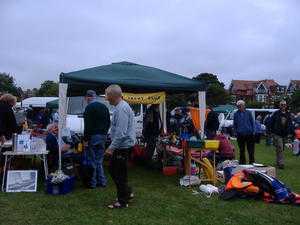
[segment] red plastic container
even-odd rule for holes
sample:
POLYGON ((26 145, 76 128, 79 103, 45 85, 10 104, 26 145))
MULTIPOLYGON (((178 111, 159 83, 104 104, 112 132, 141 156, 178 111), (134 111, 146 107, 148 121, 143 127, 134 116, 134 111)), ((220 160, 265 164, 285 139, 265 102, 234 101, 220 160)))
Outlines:
POLYGON ((178 170, 176 166, 165 166, 167 167, 163 167, 163 174, 166 176, 172 176, 177 174, 177 170, 178 170))

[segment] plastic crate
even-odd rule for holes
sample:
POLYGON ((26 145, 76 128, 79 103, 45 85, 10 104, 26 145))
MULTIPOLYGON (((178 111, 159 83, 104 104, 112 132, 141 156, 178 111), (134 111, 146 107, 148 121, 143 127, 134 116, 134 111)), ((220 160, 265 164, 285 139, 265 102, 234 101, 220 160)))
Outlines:
POLYGON ((75 176, 70 176, 69 178, 65 179, 62 183, 56 184, 51 183, 51 177, 48 177, 46 181, 46 192, 51 195, 63 195, 69 193, 74 189, 75 181, 75 176))
POLYGON ((199 140, 195 141, 197 140, 193 141, 188 141, 188 144, 189 148, 203 148, 204 144, 203 141, 199 140))
POLYGON ((177 174, 178 168, 175 166, 167 166, 163 167, 163 174, 166 176, 172 176, 177 174))
POLYGON ((216 140, 205 140, 204 144, 204 148, 210 150, 215 150, 215 151, 219 149, 220 141, 216 140))

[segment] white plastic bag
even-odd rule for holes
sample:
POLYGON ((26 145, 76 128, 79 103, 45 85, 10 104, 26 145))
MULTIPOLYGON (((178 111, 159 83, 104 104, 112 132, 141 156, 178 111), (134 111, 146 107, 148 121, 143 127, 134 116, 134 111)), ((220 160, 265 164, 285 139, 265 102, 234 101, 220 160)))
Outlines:
POLYGON ((208 185, 200 185, 199 190, 200 188, 200 191, 204 193, 206 196, 206 197, 210 198, 214 193, 218 194, 219 192, 218 188, 210 184, 206 184, 208 185))
POLYGON ((189 176, 187 175, 180 179, 180 185, 186 187, 192 185, 190 186, 194 185, 198 185, 202 182, 201 181, 198 176, 189 176))

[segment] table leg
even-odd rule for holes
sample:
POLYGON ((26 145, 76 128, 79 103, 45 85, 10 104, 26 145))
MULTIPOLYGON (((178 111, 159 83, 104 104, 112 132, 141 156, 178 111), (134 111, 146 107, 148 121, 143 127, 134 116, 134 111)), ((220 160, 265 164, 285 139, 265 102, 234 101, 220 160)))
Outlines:
POLYGON ((215 152, 214 150, 213 159, 213 184, 215 187, 216 183, 216 169, 215 156, 215 152))
POLYGON ((3 171, 2 186, 2 192, 4 192, 4 187, 6 175, 7 160, 7 155, 5 155, 5 162, 3 171))
POLYGON ((7 162, 8 161, 7 169, 10 170, 11 168, 11 163, 13 156, 8 156, 7 162))
POLYGON ((46 155, 43 155, 44 170, 45 174, 45 179, 47 179, 48 173, 47 157, 46 155))

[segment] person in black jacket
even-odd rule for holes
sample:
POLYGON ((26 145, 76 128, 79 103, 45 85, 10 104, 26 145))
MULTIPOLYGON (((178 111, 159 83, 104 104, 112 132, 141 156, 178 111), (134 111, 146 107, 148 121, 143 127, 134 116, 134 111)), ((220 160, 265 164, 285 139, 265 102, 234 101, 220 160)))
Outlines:
POLYGON ((293 134, 293 127, 292 120, 290 112, 289 113, 287 109, 287 105, 286 101, 281 101, 280 104, 280 110, 276 111, 271 117, 269 123, 269 128, 272 134, 273 138, 274 145, 276 148, 276 163, 278 168, 280 169, 284 169, 284 155, 283 153, 285 144, 288 136, 293 134))
POLYGON ((205 123, 205 130, 207 138, 208 139, 213 139, 216 135, 216 131, 217 131, 219 127, 219 123, 218 114, 215 112, 214 112, 212 108, 209 109, 211 110, 208 114, 205 123))
POLYGON ((106 187, 106 179, 103 168, 102 163, 105 150, 105 146, 107 135, 110 125, 110 116, 108 108, 102 103, 96 101, 96 92, 92 90, 88 90, 86 94, 85 98, 88 104, 84 112, 84 139, 87 144, 87 148, 84 153, 85 155, 85 166, 92 169, 92 178, 89 185, 89 188, 102 187, 106 187))
POLYGON ((10 94, 5 94, 1 96, 0 101, 0 141, 2 145, 6 140, 7 140, 11 139, 13 134, 13 133, 17 133, 21 131, 21 128, 17 126, 17 124, 15 116, 12 108, 16 105, 16 97, 10 94))
POLYGON ((161 132, 161 120, 158 105, 151 105, 146 111, 145 118, 144 116, 143 131, 143 136, 145 140, 146 144, 146 149, 147 159, 148 163, 152 159, 156 146, 156 142, 158 137, 161 132))

